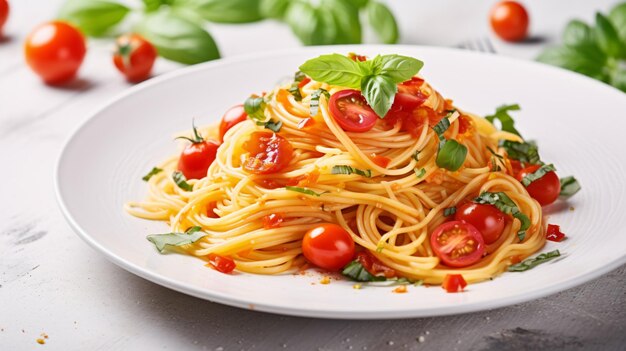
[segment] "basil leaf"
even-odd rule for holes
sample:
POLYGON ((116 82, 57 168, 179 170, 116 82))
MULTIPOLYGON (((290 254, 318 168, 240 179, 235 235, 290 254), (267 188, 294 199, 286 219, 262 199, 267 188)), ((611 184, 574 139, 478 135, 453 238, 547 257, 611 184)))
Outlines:
POLYGON ((617 5, 610 11, 609 15, 609 19, 613 25, 617 32, 622 42, 622 43, 626 43, 626 3, 622 3, 617 5))
POLYGON ((363 282, 381 281, 385 281, 387 279, 383 276, 376 276, 369 273, 358 260, 354 260, 346 265, 342 271, 342 274, 346 277, 354 281, 363 282))
POLYGON ((320 196, 325 193, 317 193, 312 190, 306 188, 291 186, 286 186, 285 189, 291 191, 302 193, 308 195, 319 197, 320 196))
POLYGON ((369 0, 345 0, 349 3, 358 9, 360 9, 366 6, 371 1, 369 0))
POLYGON ((512 215, 520 221, 520 228, 517 234, 519 240, 523 241, 525 237, 526 231, 530 226, 531 223, 529 218, 524 214, 520 210, 512 199, 503 192, 484 192, 474 199, 474 202, 480 204, 489 204, 494 206, 504 213, 512 215))
POLYGON ((410 79, 418 73, 423 66, 423 62, 411 57, 392 54, 388 55, 378 56, 371 60, 371 63, 373 74, 386 76, 392 79, 394 83, 401 83, 410 79))
POLYGON ((561 187, 560 196, 565 197, 570 197, 577 193, 577 192, 581 190, 581 187, 577 180, 573 176, 569 176, 567 177, 561 178, 560 181, 561 187))
POLYGON ((201 26, 191 21, 182 18, 169 11, 159 11, 147 15, 139 25, 137 29, 140 34, 157 47, 160 56, 170 60, 185 64, 194 64, 219 58, 220 56, 217 46, 210 34, 204 30, 201 26))
POLYGON ((259 5, 261 16, 268 18, 273 18, 279 20, 284 18, 288 8, 290 4, 290 0, 261 0, 259 5))
POLYGON ((301 96, 299 85, 306 76, 302 72, 298 71, 294 74, 294 82, 293 82, 288 90, 291 95, 297 100, 295 101, 301 101, 302 99, 302 94, 301 96))
POLYGON ((177 186, 183 190, 187 191, 191 191, 193 190, 193 186, 188 183, 186 178, 183 174, 183 173, 179 171, 175 171, 172 175, 172 178, 177 186))
POLYGON ((87 1, 81 0, 68 0, 62 5, 58 18, 69 22, 77 27, 85 34, 89 36, 101 36, 123 20, 130 11, 128 7, 116 2, 104 0, 91 0, 87 1))
POLYGON ((566 46, 575 47, 587 48, 597 46, 592 28, 585 23, 579 20, 571 20, 567 25, 563 33, 563 42, 566 46))
POLYGON ((452 140, 445 140, 439 150, 437 155, 436 162, 438 167, 446 169, 450 171, 455 171, 459 169, 463 164, 465 160, 467 153, 467 147, 459 143, 455 140, 451 139, 452 140))
POLYGON ((356 174, 364 177, 371 178, 372 174, 372 170, 362 170, 345 165, 335 165, 331 170, 331 174, 344 174, 348 175, 352 174, 356 174))
POLYGON ((311 94, 310 107, 310 115, 315 117, 318 113, 319 109, 319 100, 321 96, 321 95, 325 95, 326 99, 330 99, 330 94, 327 90, 323 89, 320 88, 311 94))
POLYGON ((517 160, 523 163, 535 164, 539 162, 540 158, 538 152, 538 148, 536 144, 531 141, 522 143, 508 140, 501 141, 501 146, 506 150, 508 157, 512 159, 517 160))
POLYGON ((456 207, 452 206, 454 207, 445 208, 443 214, 447 217, 455 214, 457 210, 456 207))
POLYGON ((153 167, 152 170, 143 177, 142 176, 142 180, 147 181, 155 175, 163 171, 164 170, 157 167, 153 167))
POLYGON ((443 134, 444 134, 449 127, 450 126, 450 122, 448 117, 443 117, 433 128, 434 132, 435 131, 439 138, 439 140, 443 140, 444 138, 443 134))
POLYGON ((530 174, 528 174, 522 178, 522 184, 527 187, 533 182, 541 178, 546 174, 550 172, 556 171, 555 167, 551 164, 544 164, 534 172, 530 174))
POLYGON ((359 18, 358 8, 349 3, 344 0, 321 0, 318 11, 324 11, 321 14, 322 18, 332 19, 334 24, 325 25, 327 29, 331 27, 334 31, 334 39, 327 44, 357 44, 361 43, 362 34, 361 25, 359 18))
POLYGON ((521 136, 520 134, 514 126, 515 122, 508 112, 511 111, 516 111, 520 110, 520 106, 517 104, 510 105, 503 105, 497 108, 495 114, 484 116, 489 122, 493 123, 496 118, 501 124, 501 130, 515 134, 521 136))
POLYGON ((605 81, 608 79, 604 67, 607 61, 606 55, 600 50, 587 50, 564 46, 566 47, 559 47, 549 48, 544 51, 538 56, 537 60, 541 62, 557 66, 586 75, 599 80, 605 81))
POLYGON ((363 79, 361 88, 363 96, 364 96, 367 102, 380 118, 384 118, 387 113, 390 109, 393 103, 398 88, 393 79, 385 75, 375 75, 373 76, 368 76, 363 79))
POLYGON ((163 5, 170 5, 172 4, 174 0, 142 0, 142 1, 144 5, 144 10, 146 13, 151 12, 153 12, 157 10, 163 5))
POLYGON ((258 122, 266 119, 264 112, 266 107, 266 103, 263 97, 251 96, 245 100, 244 105, 244 109, 249 118, 258 122))
POLYGON ((290 27, 292 31, 304 45, 315 45, 326 44, 329 39, 322 33, 327 33, 322 22, 321 17, 314 6, 307 2, 295 1, 289 6, 285 15, 285 20, 290 27))
POLYGON ((419 160, 419 158, 420 150, 416 150, 412 156, 411 156, 417 163, 419 160))
POLYGON ((620 41, 619 37, 616 30, 611 23, 605 16, 600 13, 596 13, 596 24, 595 28, 596 38, 599 46, 608 56, 613 57, 621 57, 623 49, 622 47, 623 45, 620 41))
POLYGON ((418 178, 422 178, 425 174, 426 172, 425 168, 421 168, 419 171, 416 169, 414 169, 414 171, 416 174, 418 178))
POLYGON ((196 226, 189 229, 184 233, 177 233, 155 234, 149 235, 146 237, 148 241, 152 242, 156 247, 162 254, 168 246, 180 246, 190 244, 195 242, 207 235, 207 234, 201 231, 202 227, 196 226))
POLYGON ((393 14, 386 5, 376 1, 371 1, 367 7, 367 12, 369 23, 376 33, 380 41, 386 44, 393 44, 397 43, 399 36, 398 26, 393 14))
POLYGON ((617 68, 612 74, 610 80, 610 84, 617 88, 618 89, 624 92, 626 92, 626 68, 617 68))
POLYGON ((518 238, 520 242, 524 240, 525 239, 526 231, 530 226, 531 223, 529 217, 522 213, 522 212, 518 212, 514 214, 513 213, 513 217, 518 219, 519 221, 520 219, 520 228, 517 233, 518 238))
POLYGON ((358 63, 345 56, 338 54, 332 54, 328 55, 324 55, 308 60, 298 68, 314 80, 325 83, 359 89, 361 86, 361 80, 364 76, 358 63))
POLYGON ((527 259, 517 264, 509 266, 508 269, 509 272, 520 272, 528 270, 533 268, 540 264, 547 262, 557 257, 561 256, 559 250, 555 250, 550 252, 540 254, 535 257, 527 259))
POLYGON ((267 122, 257 122, 258 125, 262 125, 267 129, 271 130, 276 133, 278 133, 280 130, 283 124, 283 122, 281 121, 275 122, 271 120, 267 122))
POLYGON ((244 23, 255 22, 264 18, 261 16, 259 0, 186 0, 182 5, 188 7, 198 14, 203 19, 211 22, 220 23, 244 23))

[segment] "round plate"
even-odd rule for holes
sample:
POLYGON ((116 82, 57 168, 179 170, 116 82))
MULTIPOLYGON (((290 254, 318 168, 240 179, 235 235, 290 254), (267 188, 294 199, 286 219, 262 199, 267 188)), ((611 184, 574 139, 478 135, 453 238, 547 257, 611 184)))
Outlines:
POLYGON ((624 142, 626 95, 608 86, 574 73, 532 62, 450 49, 410 46, 332 46, 259 54, 201 64, 152 79, 129 90, 94 113, 70 138, 61 155, 56 172, 56 190, 62 211, 80 237, 119 266, 158 284, 201 298, 234 306, 284 314, 328 318, 405 318, 464 313, 519 303, 558 292, 590 280, 626 262, 625 183, 622 179, 626 162, 624 142), (519 103, 523 110, 515 114, 518 129, 528 138, 538 141, 542 159, 555 164, 560 176, 575 175, 582 185, 582 191, 568 201, 546 209, 548 222, 559 224, 568 237, 563 243, 547 243, 543 251, 559 249, 565 257, 522 273, 506 273, 491 281, 470 285, 464 293, 448 294, 439 287, 410 287, 405 295, 392 293, 392 287, 366 287, 354 290, 351 282, 334 280, 328 285, 319 284, 318 274, 266 276, 247 274, 225 275, 205 267, 202 260, 178 254, 160 255, 145 238, 148 234, 165 232, 169 228, 163 223, 138 219, 125 213, 122 206, 126 201, 143 199, 147 192, 142 176, 154 166, 178 150, 171 137, 175 132, 188 129, 193 117, 198 125, 216 121, 228 107, 241 102, 252 93, 270 90, 276 83, 293 74, 301 63, 312 57, 333 52, 343 53, 354 52, 367 55, 395 53, 416 57, 426 62, 421 74, 447 98, 452 98, 460 108, 480 114, 489 114, 500 104, 519 103))

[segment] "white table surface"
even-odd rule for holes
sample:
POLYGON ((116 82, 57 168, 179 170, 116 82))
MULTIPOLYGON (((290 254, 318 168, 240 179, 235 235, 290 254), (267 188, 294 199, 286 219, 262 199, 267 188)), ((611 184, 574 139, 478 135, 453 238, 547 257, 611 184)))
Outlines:
MULTIPOLYGON (((51 88, 42 84, 23 63, 22 44, 25 36, 38 23, 53 18, 61 0, 10 0, 13 12, 5 29, 7 38, 0 42, 0 227, 0 350, 94 350, 98 349, 241 350, 270 350, 274 349, 311 350, 439 349, 456 350, 550 349, 623 349, 626 341, 626 267, 622 267, 592 282, 556 295, 516 306, 460 316, 388 321, 342 321, 287 317, 232 308, 193 298, 148 282, 119 268, 91 249, 74 234, 59 211, 53 193, 52 172, 64 140, 98 106, 129 87, 110 63, 110 43, 92 41, 78 81, 66 88, 51 88), (43 332, 49 336, 44 346, 35 342, 43 332)), ((401 43, 454 46, 467 39, 489 36, 486 15, 493 1, 432 1, 388 0, 403 30, 401 43)), ((607 11, 615 1, 555 1, 525 1, 531 13, 533 37, 542 38, 530 44, 508 45, 492 39, 499 54, 531 59, 545 46, 555 42, 568 18, 575 17, 590 21, 595 11, 607 11)), ((285 25, 267 21, 241 26, 211 25, 210 29, 224 57, 259 51, 300 46, 285 25)), ((181 66, 159 59, 155 74, 167 72, 181 66)), ((370 32, 366 34, 366 42, 376 42, 370 32)))

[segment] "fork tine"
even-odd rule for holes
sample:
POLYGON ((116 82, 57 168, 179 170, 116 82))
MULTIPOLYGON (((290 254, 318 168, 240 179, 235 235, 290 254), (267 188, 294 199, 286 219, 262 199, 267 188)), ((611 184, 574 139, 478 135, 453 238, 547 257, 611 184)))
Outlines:
POLYGON ((495 55, 496 51, 495 48, 492 43, 488 37, 484 37, 483 40, 487 49, 487 52, 494 53, 495 55))

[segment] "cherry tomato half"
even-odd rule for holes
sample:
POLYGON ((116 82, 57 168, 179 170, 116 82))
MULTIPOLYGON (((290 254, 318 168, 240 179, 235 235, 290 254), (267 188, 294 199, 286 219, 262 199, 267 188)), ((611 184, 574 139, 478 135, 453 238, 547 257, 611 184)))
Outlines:
POLYGON ((277 134, 270 132, 254 132, 247 141, 243 143, 243 149, 251 153, 243 165, 244 170, 254 174, 270 174, 279 172, 287 166, 293 157, 293 148, 289 141, 277 134))
POLYGON ((223 143, 225 133, 237 124, 247 119, 247 115, 242 104, 240 104, 232 107, 226 111, 222 117, 219 128, 220 138, 223 143))
POLYGON ((223 256, 215 254, 209 254, 209 263, 213 268, 222 273, 228 274, 232 272, 236 268, 236 264, 233 259, 223 256))
POLYGON ((464 267, 469 266, 479 261, 483 255, 484 251, 484 239, 478 230, 471 224, 459 221, 450 221, 442 224, 434 230, 431 236, 431 246, 436 255, 442 260, 445 265, 452 267, 464 267))
POLYGON ((74 78, 83 61, 86 51, 85 40, 82 34, 74 27, 67 23, 59 21, 51 21, 43 24, 35 28, 26 39, 24 48, 26 60, 31 69, 41 77, 46 84, 62 84, 74 78))
POLYGON ((178 164, 178 168, 184 175, 188 179, 203 179, 207 174, 207 170, 216 158, 216 154, 219 144, 212 140, 205 140, 207 141, 194 142, 186 146, 181 153, 178 164))
MULTIPOLYGON (((538 201, 543 207, 556 201, 560 193, 560 182, 557 174, 553 171, 547 173, 542 177, 534 181, 527 186, 526 189, 531 197, 538 201)), ((522 170, 518 173, 516 178, 521 182, 524 177, 537 171, 542 166, 538 165, 532 165, 522 170)))
POLYGON ((149 78, 152 68, 157 56, 157 50, 152 44, 141 36, 136 34, 125 34, 117 38, 116 42, 116 46, 113 58, 114 64, 119 71, 125 75, 126 79, 130 82, 139 82, 149 78))
POLYGON ((514 42, 523 40, 527 34, 529 23, 529 17, 525 8, 519 3, 515 1, 501 1, 493 7, 490 13, 490 20, 491 26, 495 33, 503 40, 514 42))
POLYGON ((467 285, 465 280, 462 275, 458 274, 447 274, 444 278, 442 285, 442 288, 446 290, 449 293, 453 293, 462 292, 467 285))
POLYGON ((381 274, 388 278, 394 278, 397 274, 395 270, 385 265, 368 251, 362 251, 357 254, 357 259, 366 270, 371 274, 377 276, 381 274))
POLYGON ((319 267, 333 271, 341 269, 352 260, 355 254, 355 245, 353 240, 349 233, 339 225, 330 223, 325 223, 317 226, 311 229, 304 235, 302 243, 302 250, 305 257, 308 261, 319 267))
POLYGON ((459 206, 455 214, 455 220, 469 223, 472 225, 481 233, 485 243, 490 244, 496 242, 502 234, 506 223, 506 218, 503 212, 492 205, 484 204, 469 203, 459 206))
POLYGON ((0 0, 0 38, 2 37, 3 33, 2 29, 8 18, 9 12, 10 10, 9 5, 7 0, 0 0))
POLYGON ((329 102, 329 106, 331 114, 336 121, 344 130, 352 132, 365 132, 371 130, 379 118, 367 103, 360 91, 349 89, 340 91, 332 95, 329 102))

